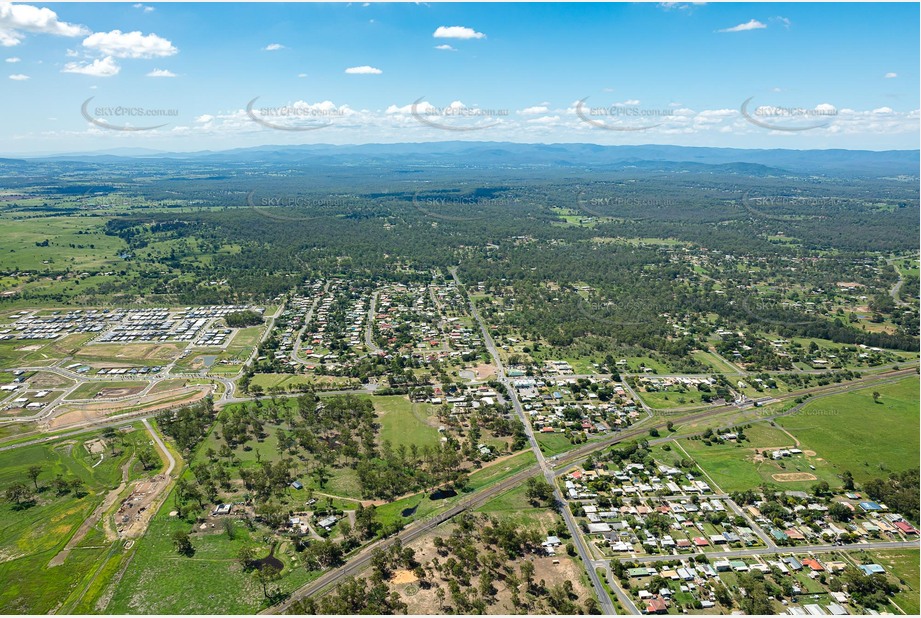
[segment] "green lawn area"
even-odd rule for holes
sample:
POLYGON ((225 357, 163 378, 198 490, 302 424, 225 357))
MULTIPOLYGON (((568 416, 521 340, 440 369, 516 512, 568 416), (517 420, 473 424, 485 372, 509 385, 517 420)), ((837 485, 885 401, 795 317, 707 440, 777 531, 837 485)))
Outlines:
MULTIPOLYGON (((250 384, 254 386, 258 385, 265 391, 274 388, 286 389, 292 386, 309 383, 313 380, 305 376, 289 374, 254 374, 250 384)), ((234 372, 238 371, 240 367, 235 367, 234 372)))
POLYGON ((542 451, 548 457, 560 454, 566 452, 579 446, 571 443, 567 437, 562 433, 537 433, 536 436, 542 451))
MULTIPOLYGON (((775 462, 769 456, 762 462, 754 462, 755 448, 780 447, 791 447, 795 445, 795 441, 782 431, 765 423, 757 423, 744 431, 748 440, 738 447, 734 442, 706 446, 702 440, 683 439, 678 442, 697 463, 722 490, 728 492, 756 488, 764 482, 785 490, 809 490, 816 481, 780 482, 772 477, 776 474, 803 472, 815 475, 818 480, 825 480, 833 487, 841 485, 831 464, 816 457, 798 455, 775 462), (817 470, 811 470, 808 465, 814 465, 817 470)), ((675 456, 684 456, 680 449, 672 448, 675 456)))
POLYGON ((800 413, 778 419, 778 424, 787 429, 801 440, 804 448, 816 451, 818 457, 827 460, 838 474, 848 469, 859 482, 885 475, 885 470, 899 471, 918 466, 919 438, 919 386, 917 377, 909 377, 894 383, 825 397, 805 405, 800 413), (872 395, 876 390, 881 396, 878 403, 874 403, 872 395))
POLYGON ((379 416, 380 429, 379 436, 380 442, 389 441, 394 448, 402 444, 409 446, 415 443, 418 447, 429 446, 435 446, 439 443, 440 437, 437 429, 438 419, 434 415, 436 407, 425 404, 412 404, 406 396, 381 396, 373 398, 375 409, 379 416), (434 426, 424 422, 430 418, 434 426))
POLYGON ((693 359, 694 358, 705 365, 713 368, 714 371, 721 373, 727 373, 731 375, 736 375, 736 368, 720 359, 720 358, 708 351, 700 350, 696 350, 692 352, 693 359))
MULTIPOLYGON (((132 454, 136 443, 146 442, 144 431, 137 430, 124 435, 126 447, 114 458, 109 450, 101 463, 93 468, 99 458, 86 450, 84 442, 99 435, 92 432, 53 443, 23 447, 0 453, 0 489, 4 489, 15 481, 21 480, 31 484, 25 473, 30 465, 41 465, 44 469, 38 480, 40 490, 33 506, 19 509, 7 501, 0 503, 0 579, 4 584, 0 589, 0 613, 50 613, 89 584, 102 560, 108 557, 113 547, 100 532, 91 531, 70 555, 62 566, 49 568, 48 563, 63 547, 103 498, 107 491, 118 486, 121 479, 121 468, 132 454), (83 480, 87 494, 79 498, 72 494, 59 496, 49 486, 49 481, 57 475, 83 480)), ((132 469, 131 478, 138 477, 136 466, 132 469)))
POLYGON ((132 381, 94 381, 83 383, 66 398, 70 400, 85 399, 92 399, 104 389, 142 389, 147 386, 148 382, 132 381))
MULTIPOLYGON (((174 507, 170 496, 153 520, 145 536, 137 542, 132 562, 118 585, 106 611, 111 614, 144 613, 175 614, 206 614, 218 612, 225 614, 252 614, 260 609, 263 599, 262 589, 255 576, 244 571, 235 557, 245 543, 256 546, 260 555, 267 555, 270 548, 263 540, 263 532, 258 526, 253 532, 237 521, 235 528, 235 538, 231 539, 221 530, 200 531, 191 523, 168 515, 174 507), (192 532, 192 543, 196 553, 190 557, 178 555, 171 536, 177 531, 192 532)), ((316 577, 317 573, 296 565, 286 550, 290 545, 287 541, 274 554, 286 565, 281 578, 273 584, 288 593, 316 577)))
POLYGON ((686 406, 701 405, 703 393, 695 389, 691 389, 686 391, 680 392, 676 390, 667 390, 652 392, 638 392, 639 396, 651 407, 657 409, 662 409, 686 406))
POLYGON ((18 219, 5 219, 2 224, 4 229, 4 268, 12 272, 19 270, 41 272, 45 270, 67 268, 74 270, 114 269, 123 262, 116 255, 126 247, 124 241, 118 237, 105 235, 102 228, 106 219, 96 218, 90 219, 70 216, 18 219), (47 240, 48 246, 36 246, 47 240))
POLYGON ((476 471, 470 474, 467 491, 451 498, 436 500, 431 500, 427 494, 420 493, 377 507, 376 519, 383 523, 389 523, 403 517, 409 520, 427 516, 439 510, 447 508, 463 498, 469 493, 500 481, 535 464, 536 459, 532 451, 528 450, 503 460, 495 462, 487 467, 476 471))
POLYGON ((921 592, 919 592, 919 582, 921 582, 921 568, 919 568, 919 553, 917 549, 906 549, 902 550, 896 550, 875 552, 873 555, 876 562, 885 568, 889 574, 901 580, 905 583, 900 585, 902 591, 893 597, 894 602, 908 615, 917 615, 921 609, 921 592))
POLYGON ((535 507, 529 502, 526 496, 526 486, 524 483, 515 488, 494 498, 475 511, 485 513, 499 517, 513 520, 518 527, 540 527, 546 534, 550 529, 552 523, 556 521, 559 516, 549 508, 535 507))

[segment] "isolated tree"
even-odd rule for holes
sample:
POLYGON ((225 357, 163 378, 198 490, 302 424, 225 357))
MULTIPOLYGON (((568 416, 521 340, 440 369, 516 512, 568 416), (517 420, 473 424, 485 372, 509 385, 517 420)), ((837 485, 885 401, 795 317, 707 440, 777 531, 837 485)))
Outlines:
POLYGON ((44 468, 40 465, 30 465, 27 470, 27 476, 31 479, 34 484, 36 492, 38 490, 37 479, 42 472, 44 468))
POLYGON ((188 533, 184 531, 176 531, 173 535, 173 542, 176 547, 178 553, 182 555, 189 556, 193 555, 195 551, 188 533))
POLYGON ((262 586, 263 592, 266 599, 270 597, 268 588, 269 584, 275 580, 279 575, 281 571, 278 567, 272 564, 265 564, 258 568, 255 572, 256 577, 262 586))
POLYGON ((524 560, 520 566, 520 573, 523 578, 528 589, 531 587, 535 570, 534 563, 530 560, 524 560))
POLYGON ((881 394, 877 391, 872 392, 872 396, 874 403, 879 403, 880 397, 881 399, 881 394))
POLYGON ((76 497, 81 497, 85 495, 84 485, 83 481, 78 478, 74 478, 69 481, 70 490, 73 492, 76 497))
POLYGON ((540 477, 530 477, 526 484, 526 497, 533 503, 539 503, 552 500, 553 496, 553 487, 544 479, 540 477))
POLYGON ((250 569, 256 558, 255 548, 250 545, 243 545, 238 552, 237 558, 244 570, 250 569))
POLYGON ((5 489, 5 496, 8 501, 17 505, 21 505, 31 499, 32 493, 31 489, 23 482, 16 482, 5 489))
POLYGON ((855 488, 853 476, 851 472, 846 470, 842 473, 841 477, 843 484, 843 488, 849 491, 855 488))
POLYGON ((147 446, 138 452, 138 457, 144 469, 147 470, 151 469, 161 461, 155 452, 151 447, 147 446))

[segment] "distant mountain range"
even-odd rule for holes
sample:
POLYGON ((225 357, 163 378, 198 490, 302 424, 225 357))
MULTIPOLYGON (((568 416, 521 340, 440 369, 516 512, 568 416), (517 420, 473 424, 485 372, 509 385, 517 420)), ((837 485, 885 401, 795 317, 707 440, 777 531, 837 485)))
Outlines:
POLYGON ((393 144, 265 146, 217 151, 203 151, 186 153, 124 148, 107 151, 65 154, 22 159, 0 159, 0 164, 74 161, 89 163, 126 162, 132 159, 190 161, 205 163, 238 163, 340 165, 394 165, 395 159, 400 165, 487 166, 531 167, 546 166, 586 169, 620 169, 635 167, 651 171, 709 171, 750 175, 841 175, 871 177, 904 175, 918 177, 921 166, 921 153, 917 150, 873 151, 833 149, 826 150, 744 149, 650 145, 634 146, 606 146, 591 144, 537 144, 453 141, 449 142, 402 143, 393 144))

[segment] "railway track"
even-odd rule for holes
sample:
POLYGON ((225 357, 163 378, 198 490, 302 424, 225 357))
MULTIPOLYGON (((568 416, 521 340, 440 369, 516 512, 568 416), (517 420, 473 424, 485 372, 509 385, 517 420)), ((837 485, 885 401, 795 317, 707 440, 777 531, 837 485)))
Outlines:
MULTIPOLYGON (((541 468, 536 464, 530 468, 517 473, 489 487, 479 491, 443 512, 412 523, 395 536, 377 541, 362 549, 344 565, 328 572, 296 591, 286 601, 260 612, 264 614, 286 613, 298 600, 320 593, 344 578, 358 574, 368 565, 375 550, 388 547, 398 539, 405 544, 413 541, 464 511, 477 508, 493 498, 514 488, 531 477, 541 474, 541 468)), ((812 397, 856 390, 866 384, 886 383, 919 373, 917 367, 913 367, 890 371, 863 377, 849 382, 819 386, 775 397, 779 402, 805 396, 812 397)), ((579 447, 552 461, 558 475, 562 473, 569 467, 593 453, 623 441, 647 435, 651 428, 663 429, 668 421, 657 424, 644 423, 643 427, 619 432, 609 437, 579 447)), ((682 416, 667 417, 669 421, 686 423, 706 419, 735 409, 741 411, 736 405, 728 404, 707 410, 682 416)), ((802 408, 807 401, 784 413, 789 415, 802 408)), ((775 418, 778 414, 764 419, 775 418)))

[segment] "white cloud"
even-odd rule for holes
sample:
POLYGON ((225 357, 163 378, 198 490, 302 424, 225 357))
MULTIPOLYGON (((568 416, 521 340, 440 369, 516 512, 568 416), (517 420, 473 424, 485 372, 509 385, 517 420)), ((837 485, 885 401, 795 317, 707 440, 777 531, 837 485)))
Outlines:
POLYGON ((206 123, 210 122, 214 120, 214 116, 206 114, 202 115, 195 118, 195 121, 199 123, 206 123))
POLYGON ((775 21, 781 23, 788 30, 792 24, 791 19, 784 17, 778 16, 771 19, 771 21, 775 21))
POLYGON ((166 78, 171 78, 176 77, 176 74, 169 70, 161 69, 155 69, 146 74, 147 77, 166 78))
POLYGON ((17 57, 11 57, 4 60, 8 63, 17 63, 21 61, 21 58, 17 57))
POLYGON ((873 114, 892 114, 893 112, 892 108, 886 107, 880 107, 882 108, 877 108, 873 110, 872 111, 873 114))
POLYGON ((120 67, 111 55, 104 58, 95 60, 90 64, 83 64, 75 62, 67 63, 61 71, 65 73, 72 73, 98 77, 109 77, 119 74, 120 67))
POLYGON ((9 79, 16 81, 24 81, 29 79, 31 78, 27 75, 21 74, 13 74, 9 76, 9 79))
POLYGON ((550 111, 548 105, 540 105, 538 106, 534 106, 523 109, 519 113, 523 115, 528 115, 545 114, 550 111))
POLYGON ((154 58, 171 56, 178 53, 178 49, 168 40, 153 34, 145 35, 138 31, 124 33, 119 30, 114 30, 110 32, 97 32, 84 39, 83 46, 89 49, 118 58, 154 58))
POLYGON ((264 51, 276 51, 280 50, 285 49, 285 46, 279 43, 271 43, 264 48, 264 51))
POLYGON ((13 4, 9 2, 0 2, 0 46, 11 47, 20 44, 24 38, 24 33, 47 34, 72 37, 86 34, 90 31, 82 26, 60 21, 56 13, 49 9, 36 7, 24 4, 13 4))
POLYGON ((705 2, 659 2, 657 7, 667 10, 671 10, 675 9, 680 10, 687 10, 692 8, 696 6, 702 6, 708 4, 705 2))
POLYGON ((377 68, 366 65, 361 66, 351 67, 345 69, 345 73, 348 74, 372 75, 382 74, 383 71, 377 68))
POLYGON ((145 5, 141 3, 137 3, 133 5, 133 8, 140 9, 147 13, 153 12, 155 9, 154 7, 145 5))
POLYGON ((471 28, 460 26, 439 26, 433 34, 433 37, 438 38, 469 39, 481 39, 486 38, 486 35, 471 28))
POLYGON ((640 100, 634 99, 629 99, 622 102, 617 103, 614 105, 621 106, 636 106, 641 104, 640 100))
POLYGON ((300 73, 296 76, 299 78, 305 78, 309 76, 305 73, 300 73))
POLYGON ((77 50, 67 49, 65 53, 66 57, 75 57, 79 56, 79 52, 75 51, 77 50))
POLYGON ((457 51, 456 48, 455 48, 448 44, 443 44, 435 46, 435 49, 439 50, 448 51, 457 51))
POLYGON ((884 78, 889 79, 897 78, 898 74, 894 72, 889 72, 884 75, 884 78))
POLYGON ((408 104, 404 106, 399 106, 392 104, 385 110, 385 114, 390 115, 407 115, 415 113, 427 113, 436 110, 435 106, 426 101, 423 101, 417 104, 408 104))
POLYGON ((733 27, 718 30, 718 32, 737 32, 768 28, 765 24, 752 18, 749 22, 743 23, 733 27))

